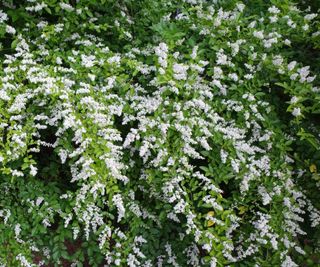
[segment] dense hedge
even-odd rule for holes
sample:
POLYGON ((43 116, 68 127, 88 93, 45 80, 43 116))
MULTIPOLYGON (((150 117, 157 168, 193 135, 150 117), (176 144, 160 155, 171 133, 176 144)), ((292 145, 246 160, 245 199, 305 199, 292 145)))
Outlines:
POLYGON ((0 14, 0 191, 0 266, 233 266, 320 266, 320 177, 318 173, 320 166, 320 91, 318 74, 320 67, 320 33, 317 1, 263 0, 238 2, 230 0, 183 0, 178 1, 158 0, 73 0, 67 1, 45 0, 1 1, 0 14))

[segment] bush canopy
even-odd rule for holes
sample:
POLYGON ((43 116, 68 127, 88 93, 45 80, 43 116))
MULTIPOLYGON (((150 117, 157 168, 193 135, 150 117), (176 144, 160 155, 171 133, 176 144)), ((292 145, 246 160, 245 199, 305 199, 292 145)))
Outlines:
POLYGON ((72 0, 68 1, 46 0, 2 0, 0 7, 0 266, 127 266, 131 267, 192 266, 287 267, 320 265, 320 174, 320 91, 318 74, 320 67, 320 25, 318 1, 268 0, 245 1, 223 0, 72 0))

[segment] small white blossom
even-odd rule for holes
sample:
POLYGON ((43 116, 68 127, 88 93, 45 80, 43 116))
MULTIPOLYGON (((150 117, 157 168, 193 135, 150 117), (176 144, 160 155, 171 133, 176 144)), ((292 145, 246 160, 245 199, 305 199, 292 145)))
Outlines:
POLYGON ((280 12, 280 11, 277 7, 273 6, 269 8, 268 7, 268 11, 273 14, 279 14, 280 12))
POLYGON ((301 111, 300 108, 294 108, 292 112, 292 115, 296 117, 301 115, 301 111))
POLYGON ((60 7, 64 10, 68 11, 69 12, 73 11, 74 9, 70 4, 64 3, 59 3, 60 7))
POLYGON ((294 69, 297 63, 296 61, 293 61, 289 63, 288 66, 288 70, 291 71, 294 69))
POLYGON ((117 208, 118 212, 118 220, 117 220, 119 223, 124 216, 125 214, 125 207, 124 209, 122 198, 120 194, 117 194, 113 196, 112 200, 114 204, 117 208))
POLYGON ((13 35, 17 32, 16 31, 12 26, 8 25, 6 27, 6 32, 13 35))

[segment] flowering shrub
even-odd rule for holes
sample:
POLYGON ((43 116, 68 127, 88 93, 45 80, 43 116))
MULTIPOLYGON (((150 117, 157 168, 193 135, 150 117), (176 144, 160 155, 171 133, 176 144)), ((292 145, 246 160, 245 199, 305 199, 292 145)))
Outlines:
POLYGON ((0 16, 1 59, 0 98, 0 174, 1 179, 0 214, 0 257, 2 266, 157 266, 318 266, 320 250, 320 212, 319 199, 320 177, 317 171, 320 163, 319 136, 320 87, 318 79, 320 38, 317 4, 295 4, 291 1, 221 1, 187 0, 182 1, 84 0, 72 1, 38 0, 16 1, 2 1, 0 16))

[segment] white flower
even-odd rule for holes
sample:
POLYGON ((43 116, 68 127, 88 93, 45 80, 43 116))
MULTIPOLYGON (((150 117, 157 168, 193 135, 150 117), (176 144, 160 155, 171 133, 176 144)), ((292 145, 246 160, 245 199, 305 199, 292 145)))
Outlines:
POLYGON ((62 63, 62 59, 59 57, 56 58, 56 63, 59 65, 63 64, 62 63))
POLYGON ((254 76, 251 74, 247 74, 243 76, 245 77, 244 78, 248 80, 252 79, 254 76))
POLYGON ((296 117, 301 115, 301 111, 300 108, 294 108, 292 112, 292 115, 296 117))
POLYGON ((280 11, 277 7, 273 6, 269 8, 268 7, 268 11, 273 14, 277 14, 281 12, 280 11))
POLYGON ((51 226, 51 224, 48 218, 44 218, 42 221, 42 223, 46 228, 51 226))
POLYGON ((58 33, 62 32, 63 30, 64 24, 60 23, 59 24, 55 24, 54 27, 55 32, 58 33))
POLYGON ((167 60, 168 46, 164 43, 160 43, 158 47, 155 48, 155 53, 158 57, 158 61, 161 66, 161 67, 165 69, 167 66, 167 60))
POLYGON ((278 17, 276 16, 270 16, 269 19, 270 19, 270 23, 274 23, 278 21, 278 17))
POLYGON ((274 57, 272 61, 275 66, 280 66, 283 62, 283 58, 280 56, 278 55, 274 57))
POLYGON ((262 198, 263 204, 264 205, 266 205, 270 203, 272 199, 270 196, 270 194, 266 191, 265 187, 261 186, 259 186, 258 189, 258 191, 262 198))
POLYGON ((248 26, 248 28, 254 28, 255 27, 257 22, 256 21, 252 21, 248 26))
POLYGON ((305 31, 307 31, 309 29, 309 25, 307 24, 306 24, 301 28, 305 31))
POLYGON ((16 260, 20 262, 21 265, 19 266, 27 267, 31 267, 35 265, 33 264, 28 262, 28 261, 25 256, 24 257, 21 253, 19 254, 15 257, 16 260))
POLYGON ((43 29, 44 27, 48 25, 48 22, 44 21, 40 21, 37 25, 37 26, 39 29, 43 29))
POLYGON ((73 11, 74 9, 70 4, 64 3, 59 3, 60 7, 65 10, 69 12, 73 11))
POLYGON ((318 14, 313 13, 311 14, 307 14, 304 18, 304 19, 309 21, 312 20, 317 17, 318 14))
POLYGON ((223 50, 221 49, 217 54, 217 59, 216 61, 217 65, 226 65, 230 62, 228 62, 228 57, 225 55, 223 50))
POLYGON ((272 38, 265 40, 263 40, 264 46, 265 48, 269 48, 273 46, 271 45, 278 43, 278 39, 275 37, 276 38, 272 38))
POLYGON ((211 261, 210 262, 210 267, 216 267, 217 261, 215 257, 212 257, 211 261))
POLYGON ((241 3, 237 3, 236 6, 239 11, 239 12, 243 12, 243 11, 245 7, 245 5, 241 3))
POLYGON ((178 59, 178 58, 180 54, 179 52, 174 52, 173 55, 174 58, 177 59, 178 59))
POLYGON ((35 166, 31 165, 30 166, 30 175, 35 176, 37 174, 37 170, 38 170, 35 166))
POLYGON ((288 64, 288 69, 289 71, 293 70, 297 63, 296 61, 293 61, 288 64))
POLYGON ((124 209, 122 198, 120 194, 117 194, 113 196, 112 200, 114 204, 117 208, 118 212, 118 220, 117 220, 119 223, 124 216, 125 214, 125 207, 124 209))
POLYGON ((282 262, 281 267, 298 267, 298 265, 294 263, 290 257, 291 256, 286 256, 285 260, 282 262))
POLYGON ((198 56, 197 55, 198 46, 195 46, 192 51, 191 58, 194 59, 198 56))
POLYGON ((307 254, 306 253, 301 247, 297 246, 295 246, 295 250, 299 253, 303 255, 307 254))
POLYGON ((22 177, 24 176, 23 172, 15 170, 13 170, 12 173, 13 176, 22 177))
POLYGON ((73 239, 76 240, 80 231, 81 230, 77 227, 73 227, 72 230, 73 228, 73 239))
POLYGON ((83 54, 81 56, 82 64, 81 62, 82 66, 83 66, 87 68, 89 68, 93 67, 96 61, 94 60, 96 59, 94 55, 87 56, 83 54))
POLYGON ((37 205, 35 206, 40 206, 41 202, 42 203, 44 199, 43 197, 38 197, 36 200, 35 204, 37 205))
POLYGON ((118 65, 120 64, 121 57, 119 55, 115 55, 115 56, 108 58, 107 62, 110 64, 113 64, 114 63, 118 65))
POLYGON ((96 75, 89 73, 88 76, 91 81, 95 81, 96 75))
POLYGON ((259 39, 263 39, 264 37, 263 31, 254 31, 253 34, 253 36, 259 39))
POLYGON ((1 9, 0 12, 0 23, 2 23, 7 20, 8 20, 8 17, 6 13, 4 13, 1 9))
POLYGON ((21 227, 19 223, 17 225, 16 223, 14 230, 16 239, 17 238, 18 238, 21 232, 21 227))
POLYGON ((294 104, 298 102, 298 97, 294 96, 293 96, 290 101, 290 104, 294 104))
POLYGON ((294 29, 296 28, 296 24, 290 19, 288 19, 287 24, 288 26, 294 29))
POLYGON ((6 27, 6 32, 13 35, 17 32, 16 31, 12 26, 8 25, 6 27))
POLYGON ((285 44, 289 46, 291 45, 291 41, 289 39, 285 39, 284 41, 284 45, 285 44))
POLYGON ((174 207, 175 214, 176 213, 182 213, 184 212, 187 205, 187 203, 183 200, 181 199, 174 207))
POLYGON ((178 80, 186 80, 187 78, 187 71, 189 68, 190 67, 182 64, 175 63, 173 66, 174 78, 178 80))
POLYGON ((228 153, 222 149, 220 151, 220 156, 222 163, 224 163, 225 165, 228 155, 228 153))
POLYGON ((237 82, 238 80, 239 79, 237 74, 235 73, 231 73, 227 75, 229 76, 228 77, 234 81, 237 82))

